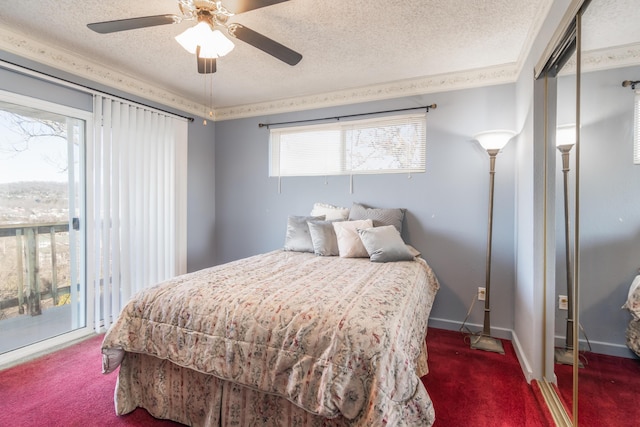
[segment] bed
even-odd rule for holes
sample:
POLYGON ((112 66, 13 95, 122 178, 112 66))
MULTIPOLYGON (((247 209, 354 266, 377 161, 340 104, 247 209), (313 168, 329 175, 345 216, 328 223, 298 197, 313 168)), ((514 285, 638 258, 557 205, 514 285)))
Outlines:
POLYGON ((416 250, 402 241, 403 208, 371 208, 355 202, 350 209, 316 202, 308 216, 288 216, 284 248, 177 277, 140 292, 125 307, 103 340, 103 372, 119 371, 114 399, 117 414, 126 414, 141 406, 155 416, 197 426, 430 426, 434 420, 434 408, 420 377, 427 373, 426 331, 429 315, 439 284, 432 270, 416 250))
POLYGON ((640 275, 637 275, 630 286, 627 299, 623 307, 627 309, 631 314, 631 318, 627 326, 626 333, 626 342, 628 347, 640 357, 640 275))
POLYGON ((325 256, 299 251, 278 250, 176 277, 144 290, 128 303, 103 339, 103 373, 119 372, 114 398, 117 414, 126 414, 141 406, 157 418, 170 419, 189 425, 216 426, 429 426, 434 422, 433 405, 420 377, 427 373, 427 353, 425 340, 429 315, 439 286, 436 277, 426 261, 418 256, 407 261, 373 262, 368 258, 325 256))

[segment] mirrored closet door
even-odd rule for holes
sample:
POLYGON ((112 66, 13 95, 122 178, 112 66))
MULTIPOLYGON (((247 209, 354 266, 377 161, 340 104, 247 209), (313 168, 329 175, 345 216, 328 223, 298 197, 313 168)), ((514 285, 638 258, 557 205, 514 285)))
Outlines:
MULTIPOLYGON (((634 103, 637 96, 631 85, 622 82, 640 80, 640 9, 637 2, 622 0, 592 0, 582 16, 582 45, 580 85, 579 229, 579 326, 580 367, 578 371, 578 405, 577 424, 599 418, 601 425, 634 425, 638 419, 631 420, 640 397, 640 388, 633 386, 632 377, 640 373, 640 361, 627 345, 625 333, 632 316, 629 311, 621 308, 627 299, 630 287, 640 267, 640 164, 634 163, 634 120, 634 103)), ((558 376, 558 387, 562 385, 558 376)))
POLYGON ((579 364, 579 352, 572 350, 579 347, 577 337, 579 311, 578 307, 579 259, 576 255, 579 222, 576 214, 579 201, 577 184, 579 176, 580 100, 580 34, 582 13, 586 5, 580 1, 573 1, 543 58, 536 68, 536 91, 544 97, 544 112, 541 124, 537 125, 536 143, 544 146, 545 214, 544 222, 545 246, 545 339, 543 344, 544 376, 541 388, 557 424, 561 426, 572 425, 577 404, 573 391, 577 389, 577 372, 572 369, 574 363, 579 364))
POLYGON ((640 96, 640 17, 640 7, 627 0, 590 0, 574 6, 577 14, 566 27, 540 79, 545 79, 546 100, 547 220, 546 240, 547 254, 546 308, 552 324, 546 332, 553 337, 546 340, 545 360, 552 360, 558 405, 563 411, 566 425, 580 425, 582 420, 590 426, 599 421, 604 425, 625 425, 631 406, 637 406, 640 390, 624 380, 640 370, 640 360, 627 341, 626 332, 633 318, 629 310, 622 308, 640 268, 640 166, 634 158, 634 140, 639 137, 638 115, 634 116, 634 108, 640 96))

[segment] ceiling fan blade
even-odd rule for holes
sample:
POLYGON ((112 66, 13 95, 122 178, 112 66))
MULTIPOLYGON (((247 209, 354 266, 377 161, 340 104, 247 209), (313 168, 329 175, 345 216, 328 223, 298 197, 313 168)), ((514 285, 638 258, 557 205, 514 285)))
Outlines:
POLYGON ((170 14, 158 15, 125 19, 86 24, 88 28, 98 33, 103 34, 148 27, 175 23, 180 21, 180 17, 170 14))
POLYGON ((288 1, 289 0, 226 0, 223 2, 225 8, 230 12, 237 14, 272 5, 288 1))
POLYGON ((208 74, 216 72, 216 58, 200 58, 200 46, 197 46, 196 49, 197 64, 198 68, 198 73, 203 74, 208 74))
POLYGON ((297 64, 302 59, 302 55, 283 45, 265 36, 239 24, 231 24, 228 29, 230 35, 249 44, 282 61, 292 66, 297 64))

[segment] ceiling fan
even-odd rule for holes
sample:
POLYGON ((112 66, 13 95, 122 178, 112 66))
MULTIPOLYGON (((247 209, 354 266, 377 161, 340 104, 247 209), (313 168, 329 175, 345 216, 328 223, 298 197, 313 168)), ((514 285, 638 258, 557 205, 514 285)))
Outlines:
MULTIPOLYGON (((88 24, 88 28, 100 34, 104 34, 167 24, 174 24, 194 20, 208 28, 213 33, 224 38, 219 30, 223 30, 228 35, 249 44, 290 65, 296 65, 302 58, 301 54, 263 35, 240 24, 227 22, 232 16, 249 11, 284 2, 289 0, 225 0, 223 6, 222 1, 202 0, 177 0, 181 15, 166 14, 92 23, 88 24)), ((222 52, 210 52, 200 45, 194 46, 192 50, 179 41, 186 49, 197 55, 198 72, 204 74, 216 72, 216 58, 222 56, 232 49, 233 45, 229 40, 225 41, 232 45, 222 52)))

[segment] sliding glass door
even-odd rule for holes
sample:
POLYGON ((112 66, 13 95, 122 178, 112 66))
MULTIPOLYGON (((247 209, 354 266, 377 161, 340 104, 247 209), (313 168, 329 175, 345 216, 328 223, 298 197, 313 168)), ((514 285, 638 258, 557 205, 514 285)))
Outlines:
POLYGON ((84 194, 83 162, 86 130, 90 113, 0 91, 0 356, 86 328, 88 296, 84 271, 84 240, 83 236, 84 194))

